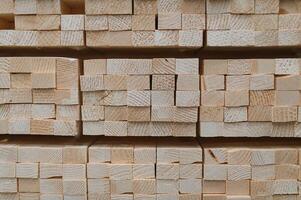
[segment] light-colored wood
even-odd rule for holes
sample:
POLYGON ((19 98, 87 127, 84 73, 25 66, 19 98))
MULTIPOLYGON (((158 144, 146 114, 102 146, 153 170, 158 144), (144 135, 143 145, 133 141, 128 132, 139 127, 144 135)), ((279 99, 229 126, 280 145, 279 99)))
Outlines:
POLYGON ((40 193, 45 194, 62 194, 63 192, 63 180, 61 179, 41 179, 40 182, 40 193))
POLYGON ((16 166, 16 177, 19 178, 38 178, 38 170, 39 168, 37 163, 18 163, 16 166))
POLYGON ((276 59, 276 63, 275 74, 281 75, 298 74, 299 72, 300 60, 298 59, 276 59))
POLYGON ((145 76, 141 75, 137 76, 133 75, 134 76, 127 76, 127 90, 149 90, 150 88, 150 76, 145 76))
POLYGON ((218 75, 227 74, 228 66, 228 61, 226 60, 204 60, 203 67, 203 71, 204 75, 218 75))
POLYGON ((141 179, 139 180, 134 180, 133 183, 133 193, 136 194, 147 194, 151 195, 156 193, 156 181, 153 179, 145 180, 141 179))
POLYGON ((258 105, 260 106, 249 106, 248 109, 248 121, 272 121, 272 107, 270 106, 262 106, 258 105))
POLYGON ((56 88, 56 81, 55 74, 45 73, 46 74, 40 73, 38 74, 34 73, 32 75, 31 73, 32 84, 32 88, 34 88, 38 89, 43 88, 47 89, 56 88))
POLYGON ((89 162, 96 163, 94 162, 99 163, 110 162, 111 158, 111 154, 110 147, 109 145, 94 145, 89 148, 89 162))
POLYGON ((275 92, 271 90, 267 91, 250 91, 250 105, 255 105, 253 106, 261 105, 265 105, 269 106, 270 105, 274 105, 275 92))
POLYGON ((155 30, 155 15, 132 15, 132 30, 137 31, 135 30, 142 31, 148 31, 155 30))
POLYGON ((123 106, 106 106, 105 109, 104 118, 99 119, 102 120, 104 120, 105 119, 109 121, 121 121, 128 120, 129 116, 128 115, 129 111, 129 107, 123 106))
POLYGON ((84 91, 92 91, 103 90, 105 89, 104 84, 104 79, 102 75, 94 75, 87 76, 89 75, 85 75, 80 77, 81 85, 81 90, 84 91))
POLYGON ((17 74, 11 74, 10 79, 11 84, 10 85, 11 88, 31 88, 32 86, 32 78, 31 74, 23 74, 19 73, 17 74))
POLYGON ((175 90, 175 76, 173 75, 153 75, 152 78, 152 90, 175 90))
POLYGON ((164 30, 181 29, 182 27, 182 18, 180 14, 175 13, 165 14, 160 14, 159 12, 158 17, 158 29, 164 30))
POLYGON ((79 123, 75 121, 70 121, 56 120, 54 123, 54 135, 71 136, 76 136, 79 130, 79 123))
POLYGON ((176 106, 183 107, 196 107, 200 105, 200 92, 198 91, 177 91, 176 94, 176 106))
POLYGON ((254 13, 254 3, 249 1, 243 0, 232 0, 230 6, 231 4, 231 13, 238 13, 236 14, 243 13, 254 13))
POLYGON ((152 106, 151 111, 151 121, 164 122, 172 121, 174 117, 175 111, 175 107, 171 106, 152 106))
POLYGON ((174 99, 175 99, 174 95, 174 91, 151 91, 151 102, 153 106, 170 106, 174 105, 174 99))
POLYGON ((64 195, 85 195, 87 192, 87 187, 86 180, 63 180, 63 191, 64 195))
POLYGON ((227 166, 223 165, 205 165, 204 168, 205 172, 204 173, 204 180, 216 180, 214 181, 221 180, 226 180, 227 178, 227 166))
POLYGON ((272 112, 272 121, 275 122, 284 122, 297 121, 297 107, 273 107, 272 112))
POLYGON ((56 0, 47 0, 43 1, 39 0, 37 2, 37 13, 40 14, 61 14, 62 9, 63 9, 60 3, 60 1, 56 0))
POLYGON ((26 16, 15 16, 15 29, 18 30, 36 30, 37 28, 37 19, 36 15, 26 15, 28 16, 24 15, 26 16))
POLYGON ((155 163, 156 161, 156 150, 155 146, 147 146, 141 145, 143 146, 136 145, 134 149, 134 162, 137 163, 147 163, 145 164, 155 163))
POLYGON ((132 17, 129 15, 110 15, 112 16, 108 16, 108 21, 109 31, 124 31, 131 30, 132 26, 132 17))
POLYGON ((179 177, 179 164, 158 164, 157 167, 157 178, 159 179, 166 180, 177 180, 179 177))
POLYGON ((138 122, 142 121, 140 122, 146 121, 150 121, 151 113, 150 115, 151 110, 150 107, 128 107, 127 118, 128 121, 136 121, 138 122))
POLYGON ((225 92, 223 91, 201 91, 201 99, 202 105, 207 106, 224 106, 225 104, 225 92))
POLYGON ((132 165, 128 164, 112 164, 111 167, 110 174, 110 178, 113 180, 127 180, 132 178, 133 173, 132 169, 132 165))
POLYGON ((17 191, 17 179, 15 178, 2 178, 4 179, 0 179, 1 184, 0 185, 1 185, 0 190, 1 193, 16 193, 17 191))
POLYGON ((128 91, 127 96, 127 105, 130 106, 150 106, 151 97, 150 96, 150 91, 128 91))
POLYGON ((16 145, 0 145, 0 158, 1 162, 9 162, 16 163, 18 159, 18 149, 16 145))
POLYGON ((128 122, 128 136, 149 136, 151 135, 150 130, 151 132, 151 123, 147 122, 140 122, 138 119, 138 122, 128 122))
POLYGON ((88 179, 88 194, 110 194, 110 184, 109 180, 103 179, 88 179))
POLYGON ((88 31, 95 31, 108 30, 108 17, 105 15, 89 15, 85 15, 85 24, 84 22, 85 27, 84 29, 88 31))
POLYGON ((198 75, 178 75, 177 78, 177 86, 176 84, 177 90, 199 90, 199 84, 200 86, 199 79, 200 79, 198 75))
POLYGON ((61 18, 61 30, 76 31, 80 30, 84 30, 84 15, 62 15, 61 18))
POLYGON ((224 119, 224 114, 223 107, 204 106, 201 106, 200 108, 200 112, 199 117, 200 121, 223 121, 224 119))
POLYGON ((11 101, 13 103, 32 103, 32 90, 30 89, 16 88, 14 89, 10 89, 11 101))
POLYGON ((274 89, 274 76, 272 75, 252 75, 250 78, 250 90, 270 90, 274 89))
POLYGON ((126 90, 127 88, 127 76, 123 75, 105 75, 104 78, 104 86, 106 90, 126 90))
POLYGON ((14 13, 19 14, 36 14, 37 12, 37 1, 35 0, 31 0, 27 2, 25 2, 21 0, 17 0, 16 2, 15 0, 15 8, 14 13))
POLYGON ((63 164, 63 179, 66 180, 71 179, 69 180, 80 179, 85 179, 86 177, 86 165, 84 164, 63 164))
POLYGON ((16 177, 16 167, 15 163, 1 163, 0 166, 0 176, 4 178, 12 178, 16 177))
POLYGON ((288 75, 290 76, 286 76, 276 77, 276 90, 299 90, 300 88, 300 77, 297 75, 288 75))
POLYGON ((37 15, 36 19, 37 23, 37 30, 59 30, 61 25, 61 16, 59 15, 37 15))
POLYGON ((228 69, 227 74, 232 75, 245 75, 250 74, 251 70, 254 66, 255 64, 255 60, 249 59, 232 59, 228 60, 228 69))
POLYGON ((34 135, 53 135, 54 133, 54 125, 53 120, 31 120, 30 123, 30 133, 34 135))
POLYGON ((105 121, 104 126, 104 132, 106 136, 127 136, 127 122, 121 121, 105 121))
POLYGON ((85 164, 87 161, 87 146, 79 146, 81 145, 75 146, 71 146, 65 146, 63 149, 63 163, 66 164, 85 164))
POLYGON ((249 91, 245 90, 235 90, 231 91, 226 91, 225 94, 225 106, 245 106, 249 105, 249 91))
POLYGON ((40 174, 40 178, 43 179, 59 177, 62 177, 62 164, 45 164, 47 163, 43 164, 41 163, 39 167, 40 174))
POLYGON ((133 165, 133 178, 136 179, 154 179, 155 177, 155 168, 154 164, 137 164, 133 165))
POLYGON ((227 122, 238 122, 247 121, 248 118, 247 113, 247 107, 230 108, 227 108, 227 106, 224 110, 224 121, 227 122))
POLYGON ((134 154, 133 149, 131 146, 112 146, 111 151, 111 162, 114 163, 132 163, 134 158, 134 154))
POLYGON ((61 46, 77 47, 77 46, 79 47, 84 45, 84 32, 82 31, 62 31, 60 35, 61 46))
POLYGON ((96 74, 94 75, 106 74, 106 59, 92 59, 90 60, 84 60, 84 74, 87 75, 91 75, 96 74))
POLYGON ((3 3, 3 7, 1 7, 0 12, 2 14, 10 14, 14 13, 14 1, 12 0, 5 0, 3 3))
POLYGON ((121 2, 117 0, 112 1, 105 0, 104 2, 100 2, 96 0, 89 0, 85 2, 85 13, 88 15, 92 15, 111 14, 132 14, 132 1, 123 1, 121 2))
POLYGON ((223 75, 204 75, 202 76, 201 77, 201 84, 202 90, 208 90, 206 91, 215 90, 224 90, 225 88, 225 79, 223 75))
POLYGON ((300 95, 298 91, 275 91, 275 105, 278 106, 292 106, 299 105, 300 99, 300 95), (286 98, 289 96, 291 98, 286 98))
MULTIPOLYGON (((110 175, 110 171, 109 164, 103 163, 88 163, 87 166, 87 178, 97 179, 101 179, 108 178, 110 175)), ((88 188, 89 190, 89 187, 88 188)))
POLYGON ((226 76, 226 86, 227 90, 249 90, 250 88, 250 76, 246 75, 243 75, 239 76, 226 76))

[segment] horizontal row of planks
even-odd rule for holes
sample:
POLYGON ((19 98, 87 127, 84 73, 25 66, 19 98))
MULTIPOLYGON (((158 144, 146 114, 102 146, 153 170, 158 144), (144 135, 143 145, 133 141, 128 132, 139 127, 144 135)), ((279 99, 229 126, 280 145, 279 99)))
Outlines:
POLYGON ((84 144, 73 144, 75 143, 49 145, 51 144, 30 143, 12 144, 8 143, 0 144, 0 200, 95 200, 168 200, 174 200, 179 199, 184 200, 193 199, 200 200, 202 193, 202 150, 196 141, 178 142, 174 143, 166 142, 125 142, 100 141, 98 142, 87 142, 84 144))
POLYGON ((0 61, 0 133, 15 135, 47 135, 74 136, 81 135, 130 136, 217 137, 301 137, 300 121, 301 87, 301 60, 292 58, 286 59, 240 59, 200 60, 196 58, 164 58, 142 59, 93 59, 81 61, 77 59, 46 57, 2 57, 0 61))
POLYGON ((109 47, 168 47, 199 48, 204 46, 213 47, 248 47, 301 46, 301 7, 299 1, 283 0, 225 0, 221 1, 213 0, 101 0, 3 0, 3 5, 0 9, 0 47, 98 47, 102 48, 109 47))
POLYGON ((81 143, 66 143, 46 144, 42 141, 30 142, 0 142, 0 196, 2 200, 116 200, 247 200, 256 199, 277 200, 287 199, 292 200, 299 200, 301 195, 300 190, 301 150, 300 146, 281 147, 277 146, 231 145, 220 145, 216 146, 208 145, 201 147, 196 141, 132 141, 103 140, 94 142, 88 141, 81 143))

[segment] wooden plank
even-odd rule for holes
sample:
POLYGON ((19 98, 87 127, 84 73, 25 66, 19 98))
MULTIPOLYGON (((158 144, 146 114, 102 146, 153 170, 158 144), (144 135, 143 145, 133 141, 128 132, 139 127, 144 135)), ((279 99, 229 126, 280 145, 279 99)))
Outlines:
POLYGON ((173 75, 153 75, 152 78, 152 90, 175 90, 175 76, 173 75))
POLYGON ((131 30, 132 28, 132 16, 130 15, 109 15, 108 17, 108 21, 109 31, 124 31, 131 30))
POLYGON ((132 30, 135 31, 151 31, 155 30, 155 15, 150 15, 140 14, 138 15, 132 15, 132 30))
POLYGON ((234 108, 226 107, 224 110, 224 121, 227 122, 240 122, 247 121, 248 118, 247 113, 247 107, 240 107, 234 108))
POLYGON ((27 2, 25 2, 21 0, 16 0, 15 3, 15 8, 14 13, 19 14, 37 14, 37 1, 35 0, 30 0, 27 2))
POLYGON ((83 30, 92 31, 97 31, 108 30, 108 17, 105 15, 85 15, 85 29, 83 30))
POLYGON ((209 121, 215 122, 213 121, 218 121, 222 122, 224 119, 224 109, 223 107, 205 106, 201 106, 200 109, 199 120, 202 121, 206 121, 211 122, 209 121))
POLYGON ((37 23, 36 28, 37 26, 37 30, 59 30, 61 25, 61 20, 60 15, 37 15, 36 19, 37 23))
POLYGON ((202 105, 207 106, 224 106, 225 104, 225 91, 201 91, 201 101, 202 105))
POLYGON ((182 18, 181 14, 176 13, 166 14, 160 14, 159 12, 158 17, 158 29, 161 30, 175 30, 182 29, 182 18))
POLYGON ((128 120, 128 112, 129 108, 125 106, 106 106, 104 112, 105 115, 103 119, 102 117, 102 121, 104 119, 108 121, 124 121, 128 120))
POLYGON ((61 18, 61 30, 75 31, 84 30, 84 15, 62 15, 61 18))
POLYGON ((208 90, 206 91, 215 90, 224 90, 225 88, 225 77, 222 75, 202 75, 201 78, 201 84, 202 90, 208 90))
POLYGON ((225 91, 225 105, 228 106, 248 106, 249 104, 249 91, 247 90, 235 90, 231 91, 225 91))
POLYGON ((63 179, 66 180, 84 179, 86 178, 86 164, 63 164, 63 172, 62 170, 63 179))
POLYGON ((176 91, 176 106, 183 107, 198 107, 200 104, 200 92, 198 91, 176 91))
POLYGON ((297 107, 273 107, 272 110, 272 121, 275 122, 284 122, 297 121, 297 107))

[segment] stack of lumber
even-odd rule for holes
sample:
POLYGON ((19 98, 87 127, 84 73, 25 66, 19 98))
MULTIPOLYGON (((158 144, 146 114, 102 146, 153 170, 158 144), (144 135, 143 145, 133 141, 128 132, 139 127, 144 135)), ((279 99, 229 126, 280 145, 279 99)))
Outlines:
POLYGON ((174 200, 178 199, 183 200, 190 199, 201 200, 202 187, 202 150, 196 142, 190 143, 163 143, 158 144, 154 143, 119 143, 99 143, 92 145, 89 149, 89 162, 87 165, 88 187, 88 198, 92 200, 100 199, 125 200, 141 200, 145 199, 152 200, 174 200))
POLYGON ((204 149, 205 154, 203 192, 203 200, 249 200, 254 199, 258 200, 287 199, 300 199, 300 192, 299 190, 300 178, 299 174, 300 170, 300 150, 295 147, 288 148, 280 147, 271 147, 267 148, 257 147, 246 148, 240 147, 208 147, 204 149))
POLYGON ((78 135, 79 131, 80 110, 79 91, 79 81, 80 65, 79 60, 66 58, 44 57, 2 57, 0 60, 0 134, 11 134, 15 135, 23 134, 27 135, 31 134, 38 135, 52 135, 73 136, 78 135))
POLYGON ((86 38, 87 46, 95 46, 99 47, 108 46, 131 47, 129 46, 142 47, 165 47, 169 46, 178 47, 203 47, 203 31, 205 28, 205 0, 186 1, 162 0, 126 0, 122 1, 116 0, 106 0, 102 1, 92 0, 86 0, 86 27, 86 38))
POLYGON ((215 0, 207 0, 206 20, 207 40, 207 46, 231 46, 235 47, 250 46, 301 46, 301 9, 299 1, 281 0, 223 0, 219 1, 215 0))
POLYGON ((0 34, 0 42, 1 46, 36 47, 64 47, 85 46, 84 23, 85 18, 84 13, 84 0, 78 0, 74 1, 68 0, 5 0, 2 4, 3 6, 0 10, 0 23, 1 27, 0 34))
POLYGON ((203 75, 201 75, 201 90, 200 123, 200 135, 203 137, 215 137, 219 136, 230 137, 260 137, 264 136, 273 137, 300 137, 300 95, 301 83, 300 75, 301 59, 291 59, 240 59, 218 60, 205 60, 202 69, 203 75))
POLYGON ((10 144, 0 144, 0 200, 7 200, 18 199, 23 200, 97 200, 101 199, 110 200, 141 200, 145 199, 152 200, 185 200, 189 199, 197 200, 201 200, 202 188, 202 149, 197 142, 173 142, 163 143, 151 142, 147 143, 146 142, 97 142, 91 146, 91 141, 84 144, 44 144, 32 143, 10 144))
POLYGON ((203 31, 205 28, 205 0, 184 1, 164 0, 126 0, 122 1, 118 0, 104 0, 100 1, 96 0, 3 0, 0 10, 0 46, 19 47, 83 47, 87 46, 94 47, 188 47, 203 47, 203 31))
POLYGON ((7 200, 13 199, 28 200, 63 200, 82 200, 86 199, 86 193, 87 189, 86 182, 86 173, 87 153, 88 147, 86 144, 76 145, 50 145, 28 144, 1 144, 0 147, 0 199, 7 200))
POLYGON ((278 46, 301 46, 301 13, 300 2, 293 0, 224 0, 220 1, 214 0, 129 0, 104 0, 100 1, 96 0, 3 0, 3 5, 0 10, 0 46, 21 47, 148 47, 170 47, 199 48, 203 46, 203 31, 206 30, 206 46, 220 46, 234 47, 253 46, 259 47, 278 46))
POLYGON ((198 108, 200 103, 199 78, 199 63, 198 59, 153 58, 155 59, 97 59, 84 61, 84 74, 80 78, 83 101, 82 109, 83 131, 83 135, 129 136, 196 136, 196 126, 198 115, 198 108))

